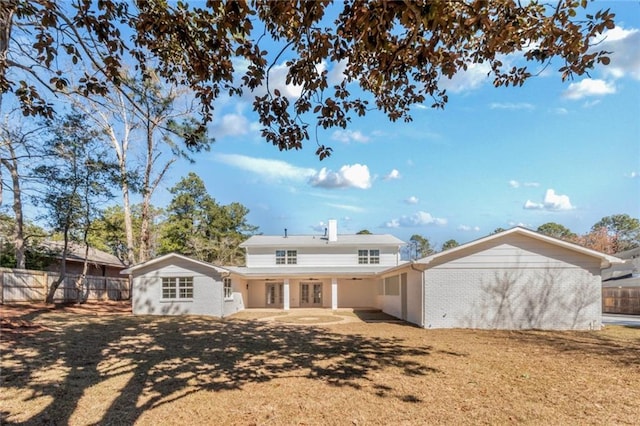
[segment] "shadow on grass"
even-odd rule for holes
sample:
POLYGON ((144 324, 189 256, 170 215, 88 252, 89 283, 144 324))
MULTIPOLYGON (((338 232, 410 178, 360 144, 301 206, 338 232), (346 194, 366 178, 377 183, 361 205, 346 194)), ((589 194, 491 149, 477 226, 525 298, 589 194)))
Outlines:
POLYGON ((385 313, 380 310, 370 309, 355 309, 353 312, 355 316, 364 322, 369 323, 389 322, 390 323, 404 323, 408 325, 410 324, 398 318, 385 313))
MULTIPOLYGON (((301 327, 242 320, 221 321, 203 317, 97 317, 70 315, 63 317, 56 315, 42 321, 51 328, 33 335, 4 337, 1 345, 3 364, 3 387, 24 390, 33 398, 47 397, 51 401, 28 418, 28 424, 68 424, 86 392, 110 378, 119 379, 123 384, 120 390, 112 390, 104 399, 111 402, 98 423, 132 424, 145 411, 202 390, 217 391, 240 389, 250 383, 262 383, 282 378, 298 377, 316 379, 333 386, 360 389, 367 381, 376 386, 373 372, 388 368, 398 369, 407 376, 426 375, 438 370, 409 359, 413 356, 430 355, 432 347, 412 347, 404 345, 402 339, 344 335, 313 326, 301 327), (43 372, 59 370, 61 378, 42 380, 43 372)), ((9 413, 2 410, 2 424, 10 423, 9 413)))
POLYGON ((565 332, 523 331, 508 332, 509 338, 525 344, 537 346, 546 346, 561 353, 574 353, 582 355, 587 354, 610 359, 614 362, 630 366, 640 366, 640 332, 637 328, 618 326, 619 330, 614 330, 587 332, 575 332, 571 331, 565 332))

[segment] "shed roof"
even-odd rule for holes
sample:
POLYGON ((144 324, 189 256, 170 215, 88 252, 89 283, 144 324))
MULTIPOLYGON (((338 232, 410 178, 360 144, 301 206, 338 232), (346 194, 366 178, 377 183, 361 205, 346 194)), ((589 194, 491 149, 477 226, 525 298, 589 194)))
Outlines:
POLYGON ((228 273, 229 269, 217 266, 213 264, 195 259, 176 253, 169 253, 164 255, 128 268, 119 272, 122 274, 131 274, 136 271, 153 265, 164 261, 168 259, 176 259, 184 261, 205 267, 213 270, 219 273, 228 273))
POLYGON ((245 248, 254 247, 315 247, 338 246, 397 246, 404 245, 405 242, 390 234, 340 234, 336 241, 329 241, 327 237, 316 235, 290 235, 286 237, 281 235, 254 235, 239 246, 245 248))

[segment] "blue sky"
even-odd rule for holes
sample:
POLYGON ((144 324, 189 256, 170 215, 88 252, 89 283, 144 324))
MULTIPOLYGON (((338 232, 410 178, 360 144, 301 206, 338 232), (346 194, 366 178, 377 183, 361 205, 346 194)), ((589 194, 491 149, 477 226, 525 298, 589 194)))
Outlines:
MULTIPOLYGON (((485 68, 477 66, 447 82, 449 102, 443 111, 424 106, 414 107, 412 123, 392 123, 380 112, 371 112, 364 118, 354 118, 348 130, 318 130, 318 141, 333 148, 333 156, 320 162, 314 154, 317 144, 312 140, 300 151, 282 152, 259 137, 259 127, 249 99, 221 99, 211 131, 216 140, 210 152, 196 155, 196 164, 178 163, 155 195, 156 205, 166 205, 170 197, 167 190, 191 170, 203 179, 211 195, 220 203, 240 202, 250 209, 249 222, 260 227, 262 234, 280 234, 286 227, 291 234, 322 232, 328 219, 337 219, 339 233, 354 233, 365 228, 374 233, 390 233, 406 241, 414 234, 426 235, 435 246, 451 238, 461 243, 487 235, 498 227, 525 226, 534 229, 546 222, 558 222, 578 233, 584 233, 602 217, 623 212, 640 218, 640 38, 640 2, 596 2, 590 8, 610 8, 616 15, 617 27, 609 32, 600 47, 613 51, 610 65, 564 83, 553 65, 521 87, 494 88, 485 68)), ((272 80, 283 79, 285 68, 275 66, 272 80)), ((326 64, 330 72, 340 73, 340 65, 326 64)), ((297 88, 280 85, 281 89, 295 95, 297 88)))

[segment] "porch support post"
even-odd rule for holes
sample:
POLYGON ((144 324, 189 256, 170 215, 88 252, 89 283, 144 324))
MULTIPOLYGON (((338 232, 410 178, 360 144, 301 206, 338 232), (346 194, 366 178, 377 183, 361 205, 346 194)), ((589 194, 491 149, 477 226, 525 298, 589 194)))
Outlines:
POLYGON ((290 308, 290 292, 289 279, 285 277, 284 281, 283 290, 283 309, 285 310, 289 310, 290 308))
POLYGON ((338 309, 338 285, 337 278, 332 278, 331 281, 331 304, 332 310, 334 310, 338 309))

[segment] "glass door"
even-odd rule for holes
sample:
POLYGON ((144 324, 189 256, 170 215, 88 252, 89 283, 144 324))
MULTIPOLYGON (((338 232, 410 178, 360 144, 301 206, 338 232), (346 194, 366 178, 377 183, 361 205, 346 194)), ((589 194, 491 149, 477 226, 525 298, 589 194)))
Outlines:
POLYGON ((322 286, 323 286, 321 282, 301 282, 300 285, 300 305, 303 307, 322 307, 322 286))
POLYGON ((266 289, 266 306, 275 308, 283 306, 283 296, 284 294, 283 283, 266 283, 265 287, 266 289))

